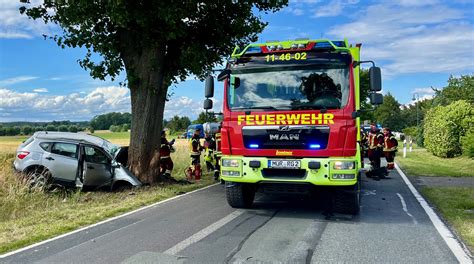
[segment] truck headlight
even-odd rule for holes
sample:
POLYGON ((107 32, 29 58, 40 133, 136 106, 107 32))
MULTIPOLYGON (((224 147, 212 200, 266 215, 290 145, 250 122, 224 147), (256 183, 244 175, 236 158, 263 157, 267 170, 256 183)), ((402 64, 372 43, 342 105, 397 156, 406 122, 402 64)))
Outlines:
POLYGON ((351 170, 355 168, 355 162, 353 161, 336 161, 335 163, 334 161, 333 169, 338 170, 351 170))
POLYGON ((222 176, 223 176, 239 177, 240 176, 240 172, 238 171, 232 171, 226 170, 222 170, 222 176))
POLYGON ((222 162, 222 167, 239 167, 240 165, 240 160, 232 159, 223 159, 222 162))
POLYGON ((332 177, 334 179, 353 179, 355 178, 355 174, 333 174, 332 177))

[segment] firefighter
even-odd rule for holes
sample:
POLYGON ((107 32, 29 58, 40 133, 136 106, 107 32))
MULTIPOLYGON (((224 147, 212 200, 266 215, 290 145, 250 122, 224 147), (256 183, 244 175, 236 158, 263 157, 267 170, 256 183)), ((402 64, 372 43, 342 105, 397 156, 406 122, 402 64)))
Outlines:
POLYGON ((367 133, 362 129, 360 129, 360 138, 361 158, 361 163, 363 163, 365 157, 367 157, 368 147, 367 133))
POLYGON ((205 152, 205 158, 206 166, 208 173, 215 170, 216 166, 216 159, 215 155, 216 147, 216 141, 214 137, 214 136, 209 133, 206 133, 205 136, 204 146, 205 152))
POLYGON ((161 137, 160 156, 160 173, 166 177, 169 178, 171 177, 171 173, 174 165, 170 155, 174 150, 173 145, 175 141, 173 138, 173 140, 169 142, 166 138, 166 131, 163 130, 161 133, 161 137))
POLYGON ((199 128, 194 131, 194 133, 190 141, 190 148, 191 166, 186 170, 186 174, 188 181, 193 182, 199 183, 201 178, 201 169, 200 158, 201 152, 203 149, 203 147, 200 142, 200 134, 201 132, 199 128))
POLYGON ((368 136, 368 156, 372 166, 374 170, 380 168, 380 163, 381 163, 380 159, 381 157, 384 139, 382 134, 375 124, 371 124, 370 130, 368 136))
POLYGON ((391 132, 392 131, 388 128, 384 128, 383 130, 384 138, 384 146, 383 150, 387 163, 387 169, 390 170, 394 169, 394 160, 398 145, 398 142, 395 137, 391 132))

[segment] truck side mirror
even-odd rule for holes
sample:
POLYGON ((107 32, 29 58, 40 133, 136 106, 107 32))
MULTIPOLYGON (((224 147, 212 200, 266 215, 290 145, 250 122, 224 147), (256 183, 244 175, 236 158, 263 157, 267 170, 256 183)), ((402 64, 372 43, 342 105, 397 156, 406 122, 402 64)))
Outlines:
POLYGON ((213 101, 210 99, 208 98, 204 100, 203 104, 203 108, 206 110, 212 109, 213 107, 213 101))
POLYGON ((239 87, 240 87, 240 79, 239 77, 231 76, 231 84, 233 87, 235 89, 239 87))
POLYGON ((377 67, 374 66, 369 69, 370 83, 370 90, 374 92, 377 92, 382 90, 382 86, 381 69, 378 67, 377 67))
MULTIPOLYGON (((210 75, 206 77, 205 86, 205 97, 208 98, 213 97, 214 95, 214 79, 212 75, 210 75)), ((211 107, 212 109, 212 106, 211 107)))
POLYGON ((224 69, 217 77, 218 82, 219 81, 222 81, 229 77, 229 76, 231 72, 232 71, 228 69, 224 69))
POLYGON ((370 103, 373 105, 379 105, 383 103, 383 95, 378 93, 371 93, 370 96, 370 103))

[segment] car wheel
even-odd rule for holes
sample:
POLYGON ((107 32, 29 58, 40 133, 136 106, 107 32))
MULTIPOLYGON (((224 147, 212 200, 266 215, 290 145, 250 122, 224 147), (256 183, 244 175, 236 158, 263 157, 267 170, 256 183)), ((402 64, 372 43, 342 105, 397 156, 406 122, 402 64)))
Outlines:
POLYGON ((30 171, 27 175, 27 183, 29 188, 44 191, 48 191, 52 184, 52 179, 51 172, 47 169, 43 167, 38 167, 30 171))

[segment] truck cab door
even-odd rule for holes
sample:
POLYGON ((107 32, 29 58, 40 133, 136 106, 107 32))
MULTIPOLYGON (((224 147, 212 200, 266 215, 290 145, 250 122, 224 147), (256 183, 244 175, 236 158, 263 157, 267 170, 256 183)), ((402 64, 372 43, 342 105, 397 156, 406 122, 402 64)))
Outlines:
POLYGON ((97 187, 111 185, 113 177, 112 168, 112 162, 108 155, 106 155, 104 151, 98 147, 87 145, 83 145, 83 150, 82 177, 84 186, 97 187))

